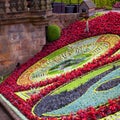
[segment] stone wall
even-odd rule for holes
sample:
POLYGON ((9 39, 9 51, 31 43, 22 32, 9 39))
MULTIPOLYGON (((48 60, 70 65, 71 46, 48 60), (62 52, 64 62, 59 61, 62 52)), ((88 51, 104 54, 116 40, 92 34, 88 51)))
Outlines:
POLYGON ((1 26, 0 31, 0 75, 8 73, 15 69, 15 67, 18 62, 22 63, 24 62, 35 55, 38 51, 40 51, 45 44, 46 44, 45 31, 45 25, 38 26, 34 26, 30 23, 25 23, 27 24, 19 24, 7 25, 1 26))
POLYGON ((80 17, 78 13, 67 13, 65 14, 54 14, 53 17, 49 22, 49 24, 56 24, 62 28, 64 28, 68 26, 70 24, 76 21, 76 20, 80 20, 80 17))
POLYGON ((32 57, 38 52, 41 51, 41 50, 46 43, 46 39, 45 26, 48 24, 56 24, 63 28, 67 27, 69 24, 79 19, 79 14, 76 14, 73 13, 69 14, 53 14, 53 17, 50 17, 47 24, 43 22, 39 21, 40 22, 36 21, 33 26, 33 24, 29 22, 18 24, 18 23, 10 25, 6 25, 0 26, 0 75, 5 75, 3 74, 9 73, 15 69, 16 65, 18 62, 22 64, 32 57))

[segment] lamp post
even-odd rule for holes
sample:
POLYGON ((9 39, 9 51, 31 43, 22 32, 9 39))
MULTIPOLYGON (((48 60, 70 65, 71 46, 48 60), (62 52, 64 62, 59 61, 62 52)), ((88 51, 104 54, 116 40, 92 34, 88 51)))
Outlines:
POLYGON ((89 19, 88 21, 89 17, 87 13, 85 13, 84 12, 83 17, 86 21, 86 27, 84 31, 87 32, 89 32, 89 19))
POLYGON ((80 0, 78 0, 77 12, 79 13, 79 10, 80 0))

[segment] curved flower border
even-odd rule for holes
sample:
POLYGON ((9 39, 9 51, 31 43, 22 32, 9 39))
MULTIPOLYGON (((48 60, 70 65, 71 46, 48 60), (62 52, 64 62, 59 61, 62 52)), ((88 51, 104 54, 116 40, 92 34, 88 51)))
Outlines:
MULTIPOLYGON (((120 54, 114 55, 116 56, 110 56, 112 55, 118 50, 120 49, 120 43, 119 43, 109 50, 106 54, 102 55, 98 58, 87 64, 82 68, 78 68, 77 70, 74 70, 69 73, 67 73, 58 77, 40 82, 32 85, 20 86, 16 84, 18 78, 21 74, 23 72, 39 60, 56 50, 60 48, 76 41, 80 39, 84 39, 90 37, 103 34, 108 34, 106 33, 120 35, 120 13, 116 13, 110 12, 109 13, 91 20, 89 22, 90 30, 88 33, 84 31, 85 25, 86 25, 85 21, 77 21, 67 27, 67 28, 63 29, 62 34, 60 39, 52 43, 47 44, 43 49, 42 51, 38 53, 32 58, 28 61, 26 63, 22 64, 20 68, 15 70, 1 85, 0 83, 0 93, 4 95, 8 100, 22 112, 25 116, 31 120, 36 120, 40 119, 43 120, 46 118, 39 118, 31 113, 31 109, 34 104, 41 98, 45 96, 45 95, 49 93, 53 90, 67 82, 92 70, 99 67, 112 62, 120 59, 120 54), (31 88, 35 88, 47 85, 53 83, 53 84, 48 87, 43 88, 37 95, 30 96, 32 97, 26 102, 13 93, 19 91, 27 90, 31 88)), ((85 110, 79 110, 76 114, 76 115, 71 114, 68 116, 63 116, 59 119, 67 120, 71 120, 73 119, 78 120, 82 119, 87 120, 87 118, 94 120, 98 119, 96 118, 101 118, 113 113, 114 113, 120 110, 120 98, 116 98, 118 99, 109 100, 107 105, 101 106, 97 109, 96 109, 92 107, 88 108, 85 110)), ((48 118, 48 120, 57 120, 57 118, 48 118)))

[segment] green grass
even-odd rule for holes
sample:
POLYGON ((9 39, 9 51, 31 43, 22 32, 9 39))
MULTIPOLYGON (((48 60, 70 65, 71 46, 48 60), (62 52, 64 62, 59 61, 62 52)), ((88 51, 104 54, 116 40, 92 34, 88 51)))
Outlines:
MULTIPOLYGON (((78 4, 78 0, 71 0, 71 5, 72 4, 78 4)), ((62 2, 66 4, 70 4, 70 1, 69 3, 70 0, 62 0, 62 2)), ((61 2, 61 0, 52 0, 55 2, 61 2)), ((79 0, 79 4, 80 3, 84 0, 79 0)))
MULTIPOLYGON (((59 94, 66 91, 70 91, 78 87, 82 84, 83 84, 92 78, 108 70, 113 67, 113 64, 114 63, 110 63, 112 64, 106 65, 96 70, 92 71, 85 75, 79 78, 78 78, 71 82, 67 84, 62 87, 58 88, 57 90, 53 91, 52 95, 59 94)), ((114 64, 115 65, 120 65, 120 61, 119 61, 115 63, 114 64)))
POLYGON ((8 76, 9 75, 4 75, 6 76, 0 76, 0 83, 4 81, 8 76))
MULTIPOLYGON (((59 68, 59 66, 61 66, 63 62, 63 64, 67 61, 64 61, 52 67, 48 72, 49 75, 51 75, 63 73, 65 68, 70 67, 71 65, 71 69, 75 69, 79 67, 84 65, 89 59, 89 58, 91 55, 92 54, 80 54, 73 57, 76 59, 83 58, 79 63, 74 65, 74 64, 69 63, 67 67, 66 65, 64 69, 60 69, 59 68), (86 58, 87 56, 88 58, 86 58), (57 69, 57 68, 58 68, 58 69, 57 69)), ((54 55, 54 54, 53 53, 53 55, 54 55)))
POLYGON ((3 82, 4 79, 1 75, 0 78, 0 83, 3 82))
POLYGON ((55 51, 46 57, 44 58, 51 59, 67 51, 68 49, 66 45, 65 47, 63 47, 55 51))
MULTIPOLYGON (((93 0, 91 1, 95 2, 96 7, 99 8, 106 8, 107 6, 107 9, 111 9, 111 8, 113 5, 117 0, 93 0)), ((82 2, 83 0, 62 0, 63 3, 67 4, 77 4, 82 2), (71 1, 71 3, 69 2, 71 1)), ((60 2, 61 4, 61 0, 51 0, 54 2, 60 2)))
POLYGON ((48 71, 48 74, 51 75, 58 74, 62 73, 62 71, 56 70, 51 70, 53 71, 48 71))
POLYGON ((89 16, 89 20, 93 19, 100 16, 104 15, 104 13, 102 12, 96 12, 95 15, 94 15, 90 17, 89 16))

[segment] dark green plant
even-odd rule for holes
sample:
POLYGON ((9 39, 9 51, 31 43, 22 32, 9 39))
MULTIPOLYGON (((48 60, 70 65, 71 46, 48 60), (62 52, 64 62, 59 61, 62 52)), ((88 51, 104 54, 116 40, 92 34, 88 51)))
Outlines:
POLYGON ((59 38, 61 34, 61 28, 57 25, 49 25, 47 29, 47 41, 50 42, 54 41, 58 39, 59 39, 59 38))
POLYGON ((112 10, 112 7, 110 6, 105 6, 105 9, 108 10, 112 10))
POLYGON ((0 83, 4 81, 8 76, 9 75, 3 75, 5 76, 0 76, 0 83))
POLYGON ((77 4, 82 2, 84 0, 52 0, 52 2, 58 2, 62 3, 60 2, 67 4, 68 5, 73 4, 77 4))

